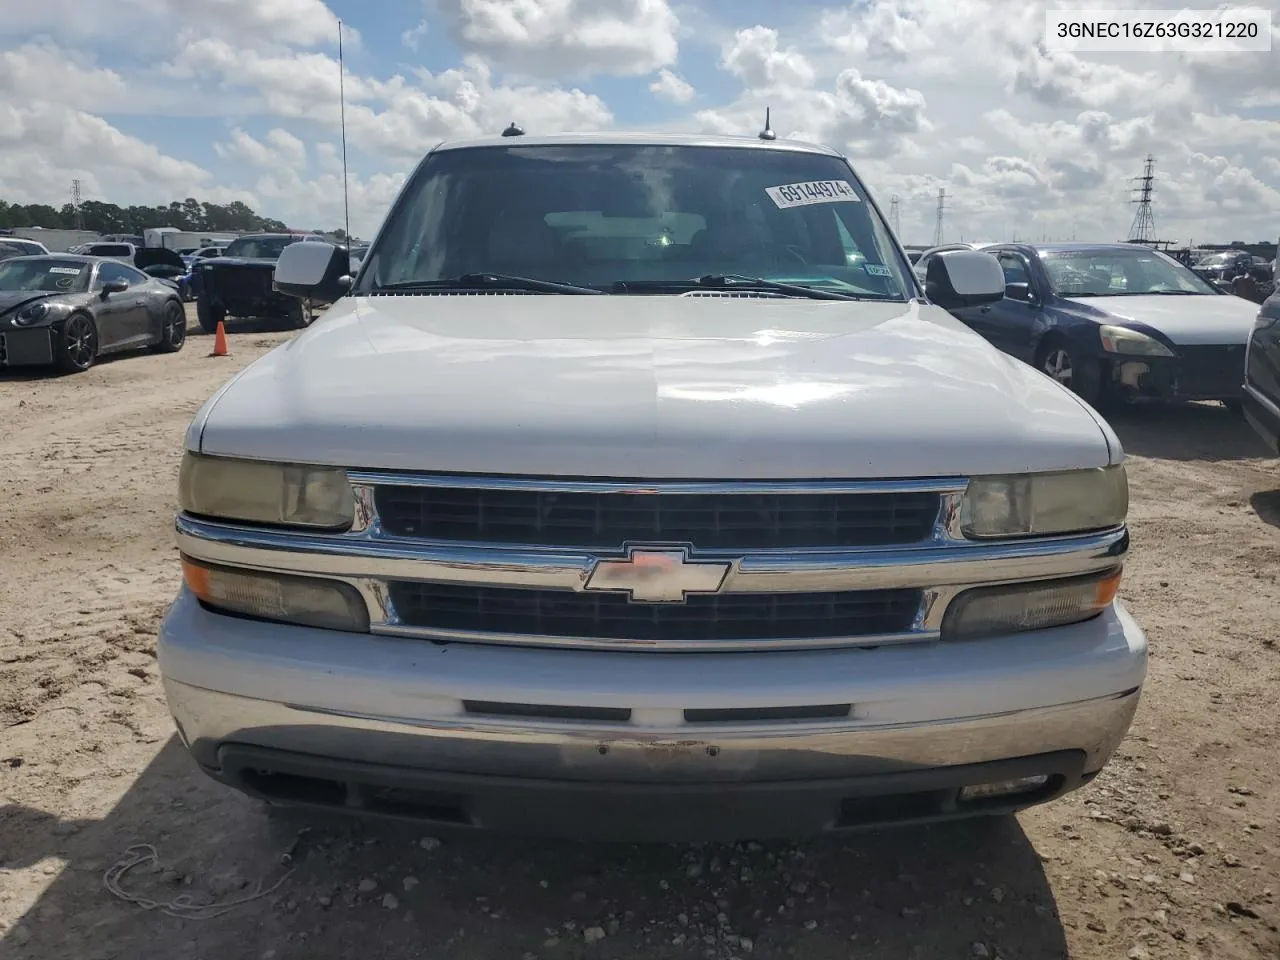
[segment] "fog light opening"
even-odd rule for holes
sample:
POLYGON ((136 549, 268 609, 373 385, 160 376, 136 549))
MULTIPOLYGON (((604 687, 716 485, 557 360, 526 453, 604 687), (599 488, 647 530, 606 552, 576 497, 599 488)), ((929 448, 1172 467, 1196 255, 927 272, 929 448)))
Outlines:
POLYGON ((967 786, 961 789, 958 800, 963 803, 1037 792, 1044 788, 1049 782, 1049 775, 1037 775, 967 786))

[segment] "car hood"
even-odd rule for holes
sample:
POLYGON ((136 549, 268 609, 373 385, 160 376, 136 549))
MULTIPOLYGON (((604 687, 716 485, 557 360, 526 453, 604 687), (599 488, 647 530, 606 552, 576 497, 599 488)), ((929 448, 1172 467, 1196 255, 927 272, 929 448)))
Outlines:
POLYGON ((167 248, 150 247, 138 249, 134 256, 134 265, 140 270, 145 271, 149 268, 159 266, 173 267, 179 269, 185 269, 185 261, 179 254, 167 248))
POLYGON ((939 308, 924 304, 655 296, 389 296, 341 300, 307 331, 253 363, 201 409, 188 434, 188 446, 210 454, 371 468, 475 473, 628 478, 882 478, 988 474, 1104 465, 1123 456, 1112 432, 1072 394, 1043 375, 998 351, 939 308))
POLYGON ((22 291, 14 291, 10 292, 0 291, 0 316, 7 314, 12 311, 20 308, 27 304, 42 300, 48 300, 77 295, 58 292, 22 291))
POLYGON ((1086 301, 1071 301, 1107 315, 1100 321, 1152 328, 1176 345, 1243 345, 1249 340, 1258 309, 1257 304, 1232 295, 1152 295, 1090 298, 1086 301))
POLYGON ((204 259, 200 262, 202 266, 211 267, 253 267, 274 269, 277 261, 273 259, 263 258, 216 257, 204 259))

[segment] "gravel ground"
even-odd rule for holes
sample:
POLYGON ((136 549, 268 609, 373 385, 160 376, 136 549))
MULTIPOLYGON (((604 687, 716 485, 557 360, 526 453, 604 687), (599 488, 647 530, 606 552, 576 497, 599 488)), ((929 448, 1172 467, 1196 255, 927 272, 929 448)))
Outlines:
POLYGON ((74 378, 0 376, 0 794, 0 955, 15 958, 278 958, 413 957, 523 960, 790 957, 815 958, 1275 958, 1280 956, 1277 739, 1280 735, 1280 583, 1280 470, 1241 423, 1215 405, 1126 412, 1115 423, 1130 453, 1134 550, 1122 594, 1150 633, 1150 679, 1132 733, 1104 774, 1088 789, 1018 817, 799 844, 640 847, 557 844, 465 835, 425 835, 420 828, 265 813, 262 807, 207 780, 195 770, 173 735, 154 666, 154 632, 179 582, 170 523, 183 429, 198 406, 226 377, 289 335, 233 332, 230 358, 209 359, 210 337, 195 335, 176 356, 128 355, 74 378), (103 873, 135 856, 152 844, 158 861, 141 863, 120 881, 141 903, 124 902, 105 890, 103 873), (247 898, 262 884, 268 893, 221 914, 201 907, 247 898))

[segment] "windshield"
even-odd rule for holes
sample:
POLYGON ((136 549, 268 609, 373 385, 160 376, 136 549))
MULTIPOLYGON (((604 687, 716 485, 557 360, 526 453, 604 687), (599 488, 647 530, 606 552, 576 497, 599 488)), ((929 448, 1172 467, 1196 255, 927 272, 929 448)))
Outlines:
POLYGON ((1153 251, 1120 249, 1091 251, 1056 251, 1042 254, 1042 261, 1053 292, 1063 297, 1090 296, 1113 296, 1174 293, 1216 295, 1214 288, 1182 265, 1153 251))
POLYGON ((278 259, 285 247, 297 241, 292 237, 246 237, 233 240, 224 250, 223 255, 227 257, 253 259, 278 259))
POLYGON ((713 274, 734 274, 825 288, 875 299, 903 300, 914 290, 883 221, 870 206, 846 163, 832 156, 767 149, 682 146, 572 145, 464 149, 433 154, 415 174, 375 246, 359 287, 365 291, 391 284, 438 281, 473 274, 504 274, 606 289, 619 282, 682 281, 713 274))
POLYGON ((0 263, 0 292, 81 292, 87 289, 90 265, 81 262, 41 258, 37 259, 11 260, 0 263))

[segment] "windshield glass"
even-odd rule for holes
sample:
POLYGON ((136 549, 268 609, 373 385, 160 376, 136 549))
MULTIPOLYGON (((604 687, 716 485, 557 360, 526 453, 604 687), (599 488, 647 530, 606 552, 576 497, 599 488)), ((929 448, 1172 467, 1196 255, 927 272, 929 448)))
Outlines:
POLYGON ((225 249, 223 255, 234 258, 259 259, 278 259, 285 247, 297 241, 291 237, 246 237, 233 240, 225 249))
POLYGON ((50 259, 26 259, 22 260, 11 260, 0 263, 0 292, 30 291, 35 292, 81 292, 87 289, 90 266, 81 262, 50 259))
POLYGON ((1174 293, 1216 295, 1216 291, 1194 273, 1171 259, 1148 249, 1110 249, 1093 251, 1055 251, 1042 254, 1042 261, 1054 293, 1064 297, 1083 296, 1111 296, 1174 293))
POLYGON ((389 284, 435 281, 479 273, 507 274, 605 289, 618 282, 682 281, 710 274, 735 274, 826 288, 876 299, 903 299, 913 291, 887 230, 843 161, 831 156, 767 149, 678 146, 576 145, 462 149, 434 154, 415 174, 377 244, 360 283, 363 291, 389 284))

